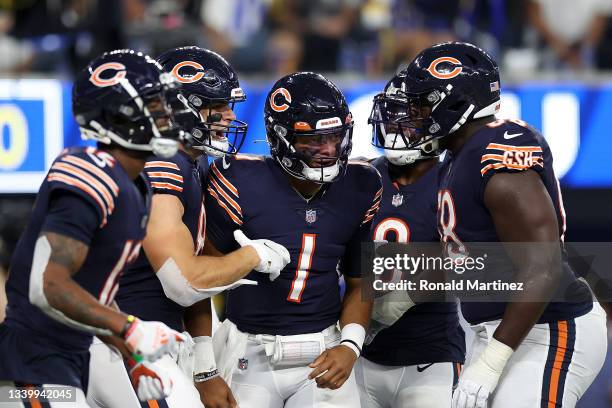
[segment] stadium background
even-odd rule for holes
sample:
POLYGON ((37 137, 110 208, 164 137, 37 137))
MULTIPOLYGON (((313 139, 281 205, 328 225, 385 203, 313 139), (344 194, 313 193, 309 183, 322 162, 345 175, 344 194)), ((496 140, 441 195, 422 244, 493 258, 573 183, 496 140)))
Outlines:
MULTIPOLYGON (((380 153, 370 145, 370 130, 367 123, 373 95, 383 87, 386 80, 423 48, 436 42, 455 39, 472 41, 490 52, 500 63, 502 75, 502 117, 520 118, 542 130, 555 155, 555 169, 561 181, 568 221, 567 241, 610 241, 612 230, 612 114, 612 0, 175 0, 0 0, 0 277, 9 267, 10 254, 28 217, 37 189, 50 163, 63 147, 84 143, 71 116, 70 100, 71 78, 88 60, 106 50, 128 47, 156 55, 169 48, 184 45, 200 45, 220 52, 238 69, 248 100, 237 107, 237 116, 249 124, 249 133, 242 152, 267 153, 262 113, 264 100, 271 83, 283 74, 299 70, 325 72, 345 92, 355 118, 354 155, 371 157, 380 153)), ((604 368, 580 406, 587 408, 612 407, 612 360, 604 368)))

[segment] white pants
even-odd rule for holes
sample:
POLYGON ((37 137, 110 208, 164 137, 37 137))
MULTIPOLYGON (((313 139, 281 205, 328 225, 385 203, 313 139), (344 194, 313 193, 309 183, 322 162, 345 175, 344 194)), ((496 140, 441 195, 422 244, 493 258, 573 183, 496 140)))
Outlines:
MULTIPOLYGON (((141 406, 133 387, 122 358, 119 354, 94 337, 94 341, 90 349, 91 356, 90 365, 90 375, 87 400, 92 408, 136 408, 141 406)), ((174 359, 167 355, 155 362, 169 374, 173 382, 173 387, 171 395, 163 401, 148 406, 154 406, 174 408, 203 408, 198 392, 194 386, 193 381, 182 372, 174 359)))
MULTIPOLYGON (((81 389, 74 387, 70 387, 71 392, 75 393, 74 395, 68 396, 63 400, 58 398, 52 401, 57 401, 55 402, 45 402, 45 400, 41 398, 27 399, 29 398, 11 400, 11 402, 0 402, 0 408, 21 408, 30 407, 53 408, 90 408, 86 401, 85 395, 81 389), (67 402, 71 400, 74 402, 67 402)), ((16 396, 13 392, 17 389, 13 382, 0 382, 0 395, 3 401, 8 401, 10 397, 16 396)), ((66 386, 50 384, 43 384, 41 388, 56 387, 66 387, 66 386)), ((19 392, 25 389, 23 388, 19 388, 19 392)))
POLYGON ((377 364, 362 357, 358 361, 355 368, 356 379, 359 389, 362 408, 449 408, 451 404, 453 386, 461 368, 459 363, 448 362, 407 366, 389 366, 377 364))
MULTIPOLYGON (((496 389, 489 401, 489 408, 573 408, 592 382, 602 367, 607 349, 606 314, 596 301, 588 314, 574 319, 547 324, 537 324, 529 333, 507 363, 496 389)), ((472 326, 475 334, 471 359, 477 359, 492 337, 493 333, 499 324, 499 320, 472 326)))
MULTIPOLYGON (((354 371, 343 385, 338 390, 323 389, 317 388, 316 382, 307 378, 313 369, 307 366, 301 366, 278 369, 271 365, 265 351, 265 345, 271 340, 257 339, 251 334, 246 346, 245 355, 240 368, 234 371, 231 384, 231 388, 240 408, 359 408, 360 404, 354 371)), ((325 337, 325 347, 330 348, 336 346, 340 337, 338 331, 334 329, 335 333, 325 337)))

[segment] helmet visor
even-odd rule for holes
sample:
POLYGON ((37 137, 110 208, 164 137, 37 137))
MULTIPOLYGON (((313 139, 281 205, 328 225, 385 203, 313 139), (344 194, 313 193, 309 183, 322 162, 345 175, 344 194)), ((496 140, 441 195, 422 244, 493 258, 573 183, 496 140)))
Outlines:
POLYGON ((419 96, 390 97, 384 94, 378 94, 374 100, 374 105, 368 123, 373 125, 373 144, 377 147, 393 150, 400 150, 415 149, 430 137, 425 130, 431 123, 431 106, 419 96))
POLYGON ((308 166, 312 168, 320 168, 335 165, 340 158, 344 155, 350 145, 352 129, 352 125, 345 125, 340 127, 310 132, 294 132, 290 142, 297 156, 308 166))

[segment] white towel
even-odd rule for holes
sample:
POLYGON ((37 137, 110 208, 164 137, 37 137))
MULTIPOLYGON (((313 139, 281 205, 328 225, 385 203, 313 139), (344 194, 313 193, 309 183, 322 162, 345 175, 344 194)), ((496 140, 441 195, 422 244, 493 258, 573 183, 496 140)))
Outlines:
POLYGON ((248 338, 248 334, 239 331, 236 326, 227 318, 215 333, 213 337, 213 349, 218 370, 221 376, 230 387, 234 370, 237 368, 238 360, 245 356, 248 338))

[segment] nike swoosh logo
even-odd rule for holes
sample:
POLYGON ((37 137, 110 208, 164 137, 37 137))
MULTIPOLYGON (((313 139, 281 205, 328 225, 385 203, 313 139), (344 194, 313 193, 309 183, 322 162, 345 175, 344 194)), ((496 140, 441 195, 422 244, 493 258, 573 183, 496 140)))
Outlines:
POLYGON ((522 135, 523 133, 510 134, 506 131, 503 136, 505 140, 506 139, 511 139, 518 136, 522 135))
POLYGON ((222 161, 222 165, 223 169, 228 169, 230 167, 230 163, 227 163, 226 160, 226 156, 223 156, 222 161))
POLYGON ((417 370, 418 372, 422 372, 434 364, 435 363, 430 363, 430 364, 422 366, 422 367, 418 365, 417 366, 417 370))

